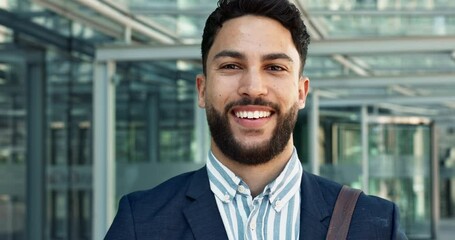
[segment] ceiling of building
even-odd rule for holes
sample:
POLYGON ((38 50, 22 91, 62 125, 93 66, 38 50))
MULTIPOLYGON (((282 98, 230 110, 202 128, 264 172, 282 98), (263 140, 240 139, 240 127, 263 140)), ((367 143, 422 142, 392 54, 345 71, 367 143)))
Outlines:
MULTIPOLYGON (((365 105, 400 115, 427 116, 440 122, 451 123, 455 121, 455 1, 449 0, 292 0, 301 11, 312 39, 309 49, 309 55, 304 74, 311 79, 312 91, 318 93, 320 106, 328 108, 359 107, 365 105)), ((199 52, 199 45, 206 17, 216 6, 216 1, 212 0, 18 0, 9 2, 7 9, 19 12, 26 10, 30 12, 41 13, 31 18, 33 22, 52 28, 64 35, 69 35, 95 43, 101 54, 107 53, 117 55, 103 58, 118 60, 122 51, 131 54, 121 61, 129 61, 133 58, 155 60, 176 58, 189 60, 198 66, 199 52), (70 31, 61 29, 48 19, 56 17, 74 21, 70 31)))

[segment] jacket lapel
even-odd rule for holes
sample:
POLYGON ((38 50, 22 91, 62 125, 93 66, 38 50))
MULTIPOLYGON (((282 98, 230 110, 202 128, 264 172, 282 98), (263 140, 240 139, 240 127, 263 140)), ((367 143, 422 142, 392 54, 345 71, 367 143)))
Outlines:
POLYGON ((217 207, 215 198, 210 188, 206 167, 204 167, 196 172, 189 186, 187 193, 187 197, 193 201, 191 204, 184 209, 184 214, 191 229, 196 240, 209 240, 228 239, 222 220, 217 207))
POLYGON ((320 188, 319 183, 316 181, 315 176, 304 171, 302 176, 301 189, 301 207, 300 230, 300 239, 325 239, 330 219, 331 211, 330 206, 324 197, 323 191, 324 189, 320 188))
MULTIPOLYGON (((223 240, 228 239, 222 220, 217 207, 215 198, 210 189, 206 166, 196 172, 189 186, 187 193, 187 197, 193 202, 183 210, 184 214, 196 240, 223 240)), ((301 189, 301 206, 300 229, 300 239, 325 239, 327 233, 332 207, 323 196, 326 189, 321 188, 315 176, 304 171, 302 176, 301 189)))

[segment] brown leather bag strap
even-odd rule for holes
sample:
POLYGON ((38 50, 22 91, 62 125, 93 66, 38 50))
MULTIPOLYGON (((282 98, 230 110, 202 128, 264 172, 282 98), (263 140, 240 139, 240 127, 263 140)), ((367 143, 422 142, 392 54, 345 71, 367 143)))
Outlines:
POLYGON ((332 215, 327 235, 326 240, 346 240, 351 220, 357 200, 359 196, 362 191, 345 186, 343 186, 338 196, 332 215))

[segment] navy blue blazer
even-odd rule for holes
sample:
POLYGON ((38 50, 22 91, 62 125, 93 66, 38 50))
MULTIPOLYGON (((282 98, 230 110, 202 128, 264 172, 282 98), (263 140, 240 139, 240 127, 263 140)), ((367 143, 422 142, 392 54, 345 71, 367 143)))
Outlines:
MULTIPOLYGON (((215 198, 210 188, 206 166, 196 171, 183 174, 175 177, 150 190, 131 193, 121 198, 117 214, 104 240, 143 240, 147 239, 186 240, 186 239, 209 240, 228 239, 222 220, 217 207, 215 198)), ((341 185, 310 173, 304 172, 302 177, 301 194, 300 239, 321 240, 325 239, 332 213, 341 185)), ((373 196, 368 196, 362 193, 359 198, 354 212, 348 234, 348 239, 406 239, 405 235, 399 230, 398 211, 396 205, 389 201, 373 196)))

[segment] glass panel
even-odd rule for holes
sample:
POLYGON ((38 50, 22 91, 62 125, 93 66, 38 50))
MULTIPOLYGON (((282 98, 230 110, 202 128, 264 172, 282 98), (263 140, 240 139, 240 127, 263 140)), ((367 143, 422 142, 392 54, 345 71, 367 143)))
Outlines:
MULTIPOLYGON (((365 54, 346 57, 348 61, 357 66, 360 66, 372 76, 409 76, 422 75, 446 74, 455 73, 455 64, 454 57, 449 53, 445 53, 407 54, 403 53, 399 54, 388 54, 384 53, 379 55, 376 54, 370 55, 365 54)), ((344 67, 342 62, 337 60, 330 56, 315 56, 309 55, 306 64, 304 74, 316 82, 321 78, 328 78, 333 79, 337 77, 348 77, 357 78, 360 76, 347 67, 344 67)), ((340 87, 343 87, 342 83, 340 78, 340 87)), ((412 84, 412 80, 409 80, 410 84, 412 84)), ((331 88, 339 88, 335 86, 331 88)))
POLYGON ((431 238, 431 188, 430 167, 431 159, 430 146, 431 132, 429 126, 402 125, 376 124, 370 124, 369 151, 369 173, 370 177, 369 186, 370 193, 393 201, 399 206, 401 215, 401 223, 409 238, 431 238))
POLYGON ((68 56, 58 51, 49 51, 46 58, 47 93, 48 123, 49 153, 47 171, 47 201, 49 212, 47 218, 51 238, 60 239, 91 239, 91 218, 87 214, 91 214, 92 168, 92 157, 91 153, 92 139, 91 125, 92 117, 92 86, 93 66, 90 61, 68 56))
POLYGON ((441 218, 455 218, 455 128, 448 124, 445 125, 438 125, 439 131, 445 133, 438 136, 438 144, 440 148, 439 156, 441 157, 440 174, 440 188, 441 218))
POLYGON ((386 54, 367 56, 357 56, 352 58, 357 64, 373 70, 375 76, 383 75, 387 76, 399 74, 407 74, 411 75, 420 74, 455 73, 455 61, 453 61, 453 57, 448 53, 437 53, 415 54, 401 54, 386 54))
POLYGON ((341 9, 347 10, 358 9, 377 9, 381 10, 386 9, 408 9, 412 10, 419 9, 440 9, 445 7, 450 8, 455 8, 455 3, 451 0, 353 0, 326 0, 322 1, 318 0, 301 0, 310 9, 315 9, 326 8, 334 10, 341 9))
POLYGON ((324 37, 329 38, 365 37, 370 36, 415 36, 430 35, 453 35, 455 32, 455 19, 452 14, 455 6, 453 1, 445 0, 436 0, 432 1, 422 0, 358 0, 354 1, 350 0, 329 0, 325 1, 313 0, 304 0, 302 5, 305 7, 314 24, 324 33, 324 37))
POLYGON ((116 168, 116 191, 115 195, 117 200, 124 194, 137 190, 148 189, 178 174, 200 168, 205 162, 208 148, 204 144, 209 141, 202 142, 195 136, 201 137, 208 131, 201 125, 200 112, 196 115, 196 106, 195 75, 203 71, 197 62, 179 61, 122 62, 116 64, 116 78, 115 108, 116 112, 115 129, 116 140, 115 144, 116 168))
POLYGON ((194 112, 196 97, 194 80, 197 72, 202 70, 195 69, 190 63, 180 64, 176 62, 162 62, 136 63, 118 63, 117 68, 117 74, 119 81, 116 94, 116 150, 117 162, 195 162, 193 147, 195 141, 194 137, 195 117, 194 112), (187 66, 187 70, 179 70, 181 65, 187 66))
POLYGON ((4 43, 8 43, 12 42, 12 31, 8 28, 6 28, 2 26, 0 26, 0 44, 4 43))
POLYGON ((332 77, 341 76, 349 74, 345 70, 340 63, 337 62, 332 58, 328 56, 326 57, 313 56, 309 55, 307 59, 304 71, 304 75, 305 75, 311 78, 326 77, 332 77))
POLYGON ((367 37, 379 36, 383 37, 388 36, 422 36, 422 32, 425 32, 425 35, 437 36, 442 35, 451 35, 455 34, 455 18, 447 16, 443 17, 401 16, 379 16, 351 15, 337 15, 334 12, 333 15, 325 17, 315 17, 313 20, 321 25, 328 26, 325 33, 327 38, 338 38, 367 37))
POLYGON ((200 43, 205 21, 210 12, 216 7, 216 1, 210 0, 184 0, 162 1, 151 1, 137 0, 133 1, 115 0, 125 6, 129 6, 129 10, 137 16, 145 17, 158 24, 161 25, 166 32, 170 32, 179 38, 179 41, 185 44, 196 44, 200 43))
POLYGON ((0 63, 0 239, 25 239, 26 205, 26 144, 27 130, 26 119, 27 115, 26 108, 26 98, 24 69, 21 64, 9 62, 4 54, 0 63))
MULTIPOLYGON (((369 123, 368 128, 369 160, 369 193, 393 201, 399 206, 401 215, 401 224, 409 238, 431 238, 431 232, 431 178, 430 174, 431 156, 431 127, 426 125, 388 124, 369 123)), ((344 113, 338 112, 338 117, 332 112, 322 111, 321 114, 331 114, 321 118, 321 132, 324 137, 321 138, 321 144, 324 154, 320 156, 322 164, 320 169, 321 175, 347 185, 358 188, 362 188, 362 149, 361 128, 359 123, 355 121, 349 121, 349 112, 344 113), (332 139, 331 144, 323 139, 332 139)))
POLYGON ((324 149, 327 156, 322 156, 321 159, 325 159, 321 165, 321 175, 343 184, 358 188, 362 188, 362 166, 361 135, 360 124, 356 123, 337 122, 330 125, 324 130, 324 135, 332 134, 331 138, 327 136, 323 138, 333 142, 329 143, 326 143, 324 149), (331 144, 331 150, 328 148, 331 144))
POLYGON ((67 230, 68 225, 67 223, 68 215, 67 197, 65 192, 59 191, 53 191, 50 198, 51 206, 50 213, 51 211, 51 239, 67 239, 68 229, 67 230))
POLYGON ((186 16, 182 15, 174 16, 154 14, 153 16, 147 16, 153 21, 155 21, 163 26, 169 26, 167 29, 173 32, 173 34, 179 37, 181 42, 185 44, 200 44, 201 41, 202 31, 204 29, 205 21, 205 17, 195 16, 186 16))

